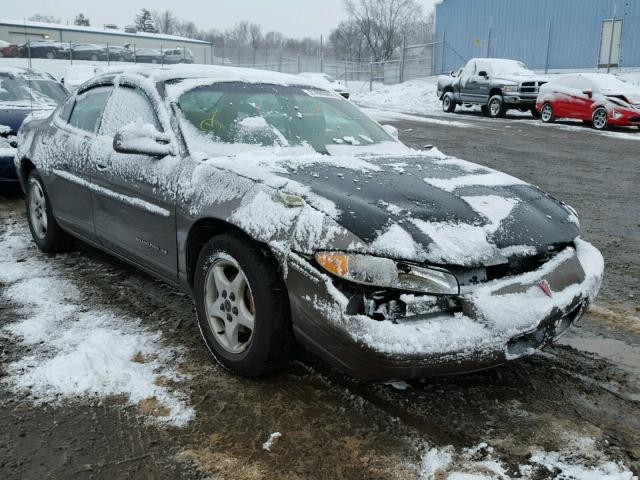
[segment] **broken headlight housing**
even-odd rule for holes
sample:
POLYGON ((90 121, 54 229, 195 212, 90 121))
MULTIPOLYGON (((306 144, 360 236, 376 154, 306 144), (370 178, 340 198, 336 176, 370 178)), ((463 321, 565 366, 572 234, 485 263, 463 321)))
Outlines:
POLYGON ((419 266, 386 258, 341 252, 330 252, 324 251, 316 253, 315 261, 327 271, 340 278, 354 283, 369 286, 395 289, 409 292, 424 293, 439 295, 459 295, 459 285, 456 277, 452 274, 441 269, 419 266))

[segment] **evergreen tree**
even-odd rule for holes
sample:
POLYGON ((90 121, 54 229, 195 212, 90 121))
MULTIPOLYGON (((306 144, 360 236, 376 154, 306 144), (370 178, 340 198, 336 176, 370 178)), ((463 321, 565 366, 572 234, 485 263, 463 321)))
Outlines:
POLYGON ((156 30, 152 15, 150 11, 143 8, 140 13, 136 16, 135 23, 138 30, 139 31, 155 33, 158 30, 156 30))
POLYGON ((81 13, 80 13, 75 17, 74 22, 74 24, 78 26, 90 26, 90 20, 81 13))

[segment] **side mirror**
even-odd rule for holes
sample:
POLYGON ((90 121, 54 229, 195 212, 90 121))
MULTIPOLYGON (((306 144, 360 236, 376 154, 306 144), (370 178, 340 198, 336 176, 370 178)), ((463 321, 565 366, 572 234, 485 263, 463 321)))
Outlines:
POLYGON ((481 77, 485 78, 485 79, 489 78, 488 73, 485 71, 481 71, 477 74, 481 77))
POLYGON ((451 70, 449 74, 450 74, 451 77, 455 77, 456 76, 456 72, 453 70, 451 70))
POLYGON ((590 89, 586 89, 581 92, 586 95, 590 98, 592 98, 593 95, 593 91, 590 89))
POLYGON ((391 136, 396 140, 399 138, 398 129, 392 125, 386 124, 381 127, 391 136))
POLYGON ((174 154, 174 150, 169 137, 164 133, 158 131, 153 125, 140 123, 135 122, 125 126, 116 132, 113 141, 113 148, 117 153, 146 155, 160 158, 165 156, 174 154))

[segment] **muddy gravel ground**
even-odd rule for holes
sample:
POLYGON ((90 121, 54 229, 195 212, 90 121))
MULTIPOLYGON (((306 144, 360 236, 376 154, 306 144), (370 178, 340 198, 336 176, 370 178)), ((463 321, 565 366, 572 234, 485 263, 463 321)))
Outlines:
MULTIPOLYGON (((222 478, 361 479, 420 478, 424 453, 431 448, 476 449, 459 460, 461 472, 487 473, 482 459, 497 458, 512 477, 528 474, 530 478, 554 478, 559 470, 538 465, 527 471, 533 449, 554 452, 566 451, 577 438, 589 438, 602 455, 634 472, 640 471, 640 311, 638 299, 640 280, 639 156, 640 140, 599 135, 582 128, 541 127, 531 121, 519 119, 492 121, 465 114, 451 118, 473 125, 470 129, 420 121, 396 122, 402 140, 415 147, 433 143, 447 153, 508 172, 537 185, 574 206, 580 214, 585 238, 601 249, 606 259, 606 280, 596 305, 558 344, 541 353, 489 371, 456 377, 412 380, 404 391, 385 384, 360 384, 303 351, 281 372, 258 379, 239 379, 214 363, 199 336, 191 298, 119 261, 79 242, 74 252, 49 258, 31 247, 28 254, 41 258, 79 289, 84 307, 140 319, 144 327, 161 332, 163 342, 183 349, 175 367, 191 380, 173 385, 183 393, 197 414, 184 428, 164 426, 155 418, 163 414, 143 402, 133 405, 118 397, 98 398, 81 396, 42 403, 29 392, 9 388, 7 366, 28 353, 18 339, 0 329, 0 479, 80 478, 143 479, 222 478), (271 432, 283 433, 269 453, 261 448, 271 432)), ((25 229, 24 204, 18 193, 5 190, 0 198, 0 231, 25 229)), ((25 311, 5 298, 0 300, 0 328, 20 320, 25 311)))

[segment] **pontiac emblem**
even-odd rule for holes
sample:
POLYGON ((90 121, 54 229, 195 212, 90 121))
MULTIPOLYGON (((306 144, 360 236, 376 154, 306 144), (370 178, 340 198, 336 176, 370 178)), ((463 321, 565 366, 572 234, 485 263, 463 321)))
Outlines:
POLYGON ((545 280, 544 279, 539 282, 538 281, 538 285, 543 292, 549 297, 551 298, 553 295, 549 283, 545 280))

